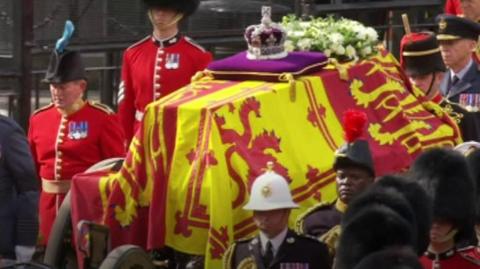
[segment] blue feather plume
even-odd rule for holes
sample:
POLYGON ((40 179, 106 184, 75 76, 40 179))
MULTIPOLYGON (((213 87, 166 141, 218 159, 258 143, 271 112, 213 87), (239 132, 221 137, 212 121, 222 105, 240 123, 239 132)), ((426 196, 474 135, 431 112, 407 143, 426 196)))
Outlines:
POLYGON ((68 45, 75 29, 74 25, 73 25, 72 21, 68 20, 65 23, 64 31, 63 32, 62 37, 57 40, 56 44, 55 49, 59 55, 60 54, 63 53, 65 49, 68 45))

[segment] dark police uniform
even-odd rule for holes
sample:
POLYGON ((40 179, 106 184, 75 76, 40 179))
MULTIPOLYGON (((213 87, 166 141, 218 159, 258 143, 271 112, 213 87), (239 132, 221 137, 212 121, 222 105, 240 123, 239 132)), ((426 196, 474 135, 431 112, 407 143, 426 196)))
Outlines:
POLYGON ((313 269, 317 269, 330 268, 330 262, 327 249, 325 245, 315 239, 299 235, 289 230, 277 253, 270 264, 266 267, 264 266, 261 248, 260 237, 258 236, 248 239, 238 241, 231 245, 224 256, 224 269, 256 268, 263 269, 286 269, 290 268, 313 269))
POLYGON ((27 140, 23 131, 19 125, 11 119, 0 115, 0 258, 16 259, 15 250, 15 246, 35 246, 38 233, 38 210, 39 186, 36 175, 35 167, 27 140))

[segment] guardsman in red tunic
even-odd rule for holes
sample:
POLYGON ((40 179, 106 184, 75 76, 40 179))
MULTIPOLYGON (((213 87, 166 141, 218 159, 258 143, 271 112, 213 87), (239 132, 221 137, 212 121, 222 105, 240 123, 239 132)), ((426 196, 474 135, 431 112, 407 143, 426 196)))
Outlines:
POLYGON ((38 110, 31 116, 28 135, 33 157, 37 167, 42 186, 39 209, 40 219, 40 233, 43 243, 47 241, 58 210, 66 194, 69 190, 72 177, 76 174, 84 171, 92 165, 102 160, 114 157, 123 157, 125 153, 125 148, 123 131, 116 116, 107 106, 82 99, 87 86, 86 76, 80 53, 66 50, 58 45, 52 54, 45 78, 45 82, 49 83, 52 100, 52 104, 38 110))
POLYGON ((443 62, 438 42, 434 33, 432 32, 419 32, 417 33, 410 33, 403 36, 400 47, 400 62, 411 84, 419 88, 423 93, 427 99, 439 104, 442 102, 442 97, 440 91, 440 84, 444 77, 446 69, 445 65, 443 62))
POLYGON ((130 142, 142 119, 144 111, 146 105, 188 84, 197 72, 203 70, 212 59, 212 55, 187 37, 180 35, 178 28, 178 23, 181 19, 194 13, 198 5, 198 0, 144 0, 148 10, 148 14, 153 27, 153 33, 130 47, 123 54, 122 78, 118 95, 118 113, 128 143, 130 142))
POLYGON ((433 203, 433 222, 430 231, 430 244, 427 251, 420 259, 424 269, 459 269, 480 268, 480 263, 458 250, 458 246, 468 244, 474 235, 475 195, 475 185, 470 174, 468 165, 464 156, 454 150, 441 148, 437 148, 428 151, 419 156, 412 166, 411 171, 412 179, 416 180, 426 189, 428 194, 432 197, 433 203))
POLYGON ((465 155, 467 159, 471 173, 477 185, 476 192, 476 197, 475 205, 476 203, 475 226, 475 238, 477 242, 477 245, 464 248, 460 251, 469 257, 476 260, 480 262, 480 198, 480 190, 478 187, 480 183, 480 143, 474 141, 470 141, 461 144, 455 147, 455 149, 465 155))

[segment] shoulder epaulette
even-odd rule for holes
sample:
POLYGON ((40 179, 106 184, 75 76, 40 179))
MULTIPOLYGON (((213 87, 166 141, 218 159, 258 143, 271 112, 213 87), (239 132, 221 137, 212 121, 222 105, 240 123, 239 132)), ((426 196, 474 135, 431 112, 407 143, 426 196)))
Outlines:
POLYGON ((104 104, 93 101, 88 101, 88 102, 91 106, 104 112, 108 114, 114 114, 114 112, 111 108, 104 104))
POLYGON ((235 251, 236 244, 234 241, 227 249, 224 254, 223 259, 223 268, 226 269, 231 269, 232 267, 232 258, 235 251))
POLYGON ((467 247, 457 248, 457 250, 455 251, 460 252, 464 252, 469 251, 475 248, 475 246, 465 246, 467 247))
POLYGON ((37 109, 31 114, 34 115, 35 115, 52 107, 53 107, 53 103, 51 103, 47 105, 37 109))
POLYGON ((243 243, 248 242, 250 241, 256 237, 256 235, 253 236, 247 237, 246 237, 236 240, 235 243, 243 243))
POLYGON ((298 234, 297 232, 297 236, 304 239, 312 240, 318 242, 322 242, 319 240, 320 239, 316 237, 308 234, 298 234))
POLYGON ((187 42, 193 46, 197 48, 203 52, 207 52, 205 48, 204 48, 200 45, 197 43, 192 39, 186 36, 184 37, 187 42))
POLYGON ((305 234, 305 232, 303 228, 304 220, 307 216, 316 211, 324 207, 332 205, 332 202, 323 201, 309 208, 305 211, 299 215, 297 217, 295 225, 295 232, 299 234, 305 234))
POLYGON ((151 36, 149 35, 139 41, 129 46, 126 50, 128 50, 137 46, 143 43, 151 38, 151 36))
POLYGON ((473 257, 465 253, 463 253, 459 252, 459 255, 464 259, 476 265, 480 266, 480 261, 473 257))

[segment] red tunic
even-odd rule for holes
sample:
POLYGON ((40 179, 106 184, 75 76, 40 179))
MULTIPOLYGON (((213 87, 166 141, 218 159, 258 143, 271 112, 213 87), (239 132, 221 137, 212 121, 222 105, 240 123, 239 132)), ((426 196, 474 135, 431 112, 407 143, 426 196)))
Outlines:
POLYGON ((445 13, 453 15, 463 15, 463 11, 460 4, 460 0, 447 0, 445 3, 445 8, 444 6, 445 12, 445 13))
POLYGON ((427 253, 420 258, 420 262, 423 268, 428 269, 438 268, 443 269, 476 269, 480 268, 478 261, 474 260, 463 253, 453 250, 447 251, 448 252, 436 255, 432 253, 427 253), (434 264, 436 262, 438 262, 440 266, 435 268, 434 264))
POLYGON ((33 157, 35 161, 39 175, 42 180, 42 189, 39 208, 40 218, 40 233, 43 243, 47 241, 58 210, 68 189, 71 178, 76 174, 84 171, 94 164, 102 160, 114 157, 124 157, 125 148, 123 131, 115 114, 105 106, 87 101, 81 109, 68 116, 63 116, 52 104, 39 110, 31 116, 28 135, 33 157))
POLYGON ((473 259, 480 263, 480 246, 476 246, 476 247, 471 246, 458 251, 460 252, 468 257, 473 259))
POLYGON ((122 76, 118 97, 118 113, 128 143, 130 142, 137 129, 142 118, 146 105, 186 85, 190 82, 192 76, 198 71, 205 69, 208 64, 212 59, 212 55, 186 37, 177 36, 161 42, 149 36, 128 48, 125 52, 123 57, 122 76))

